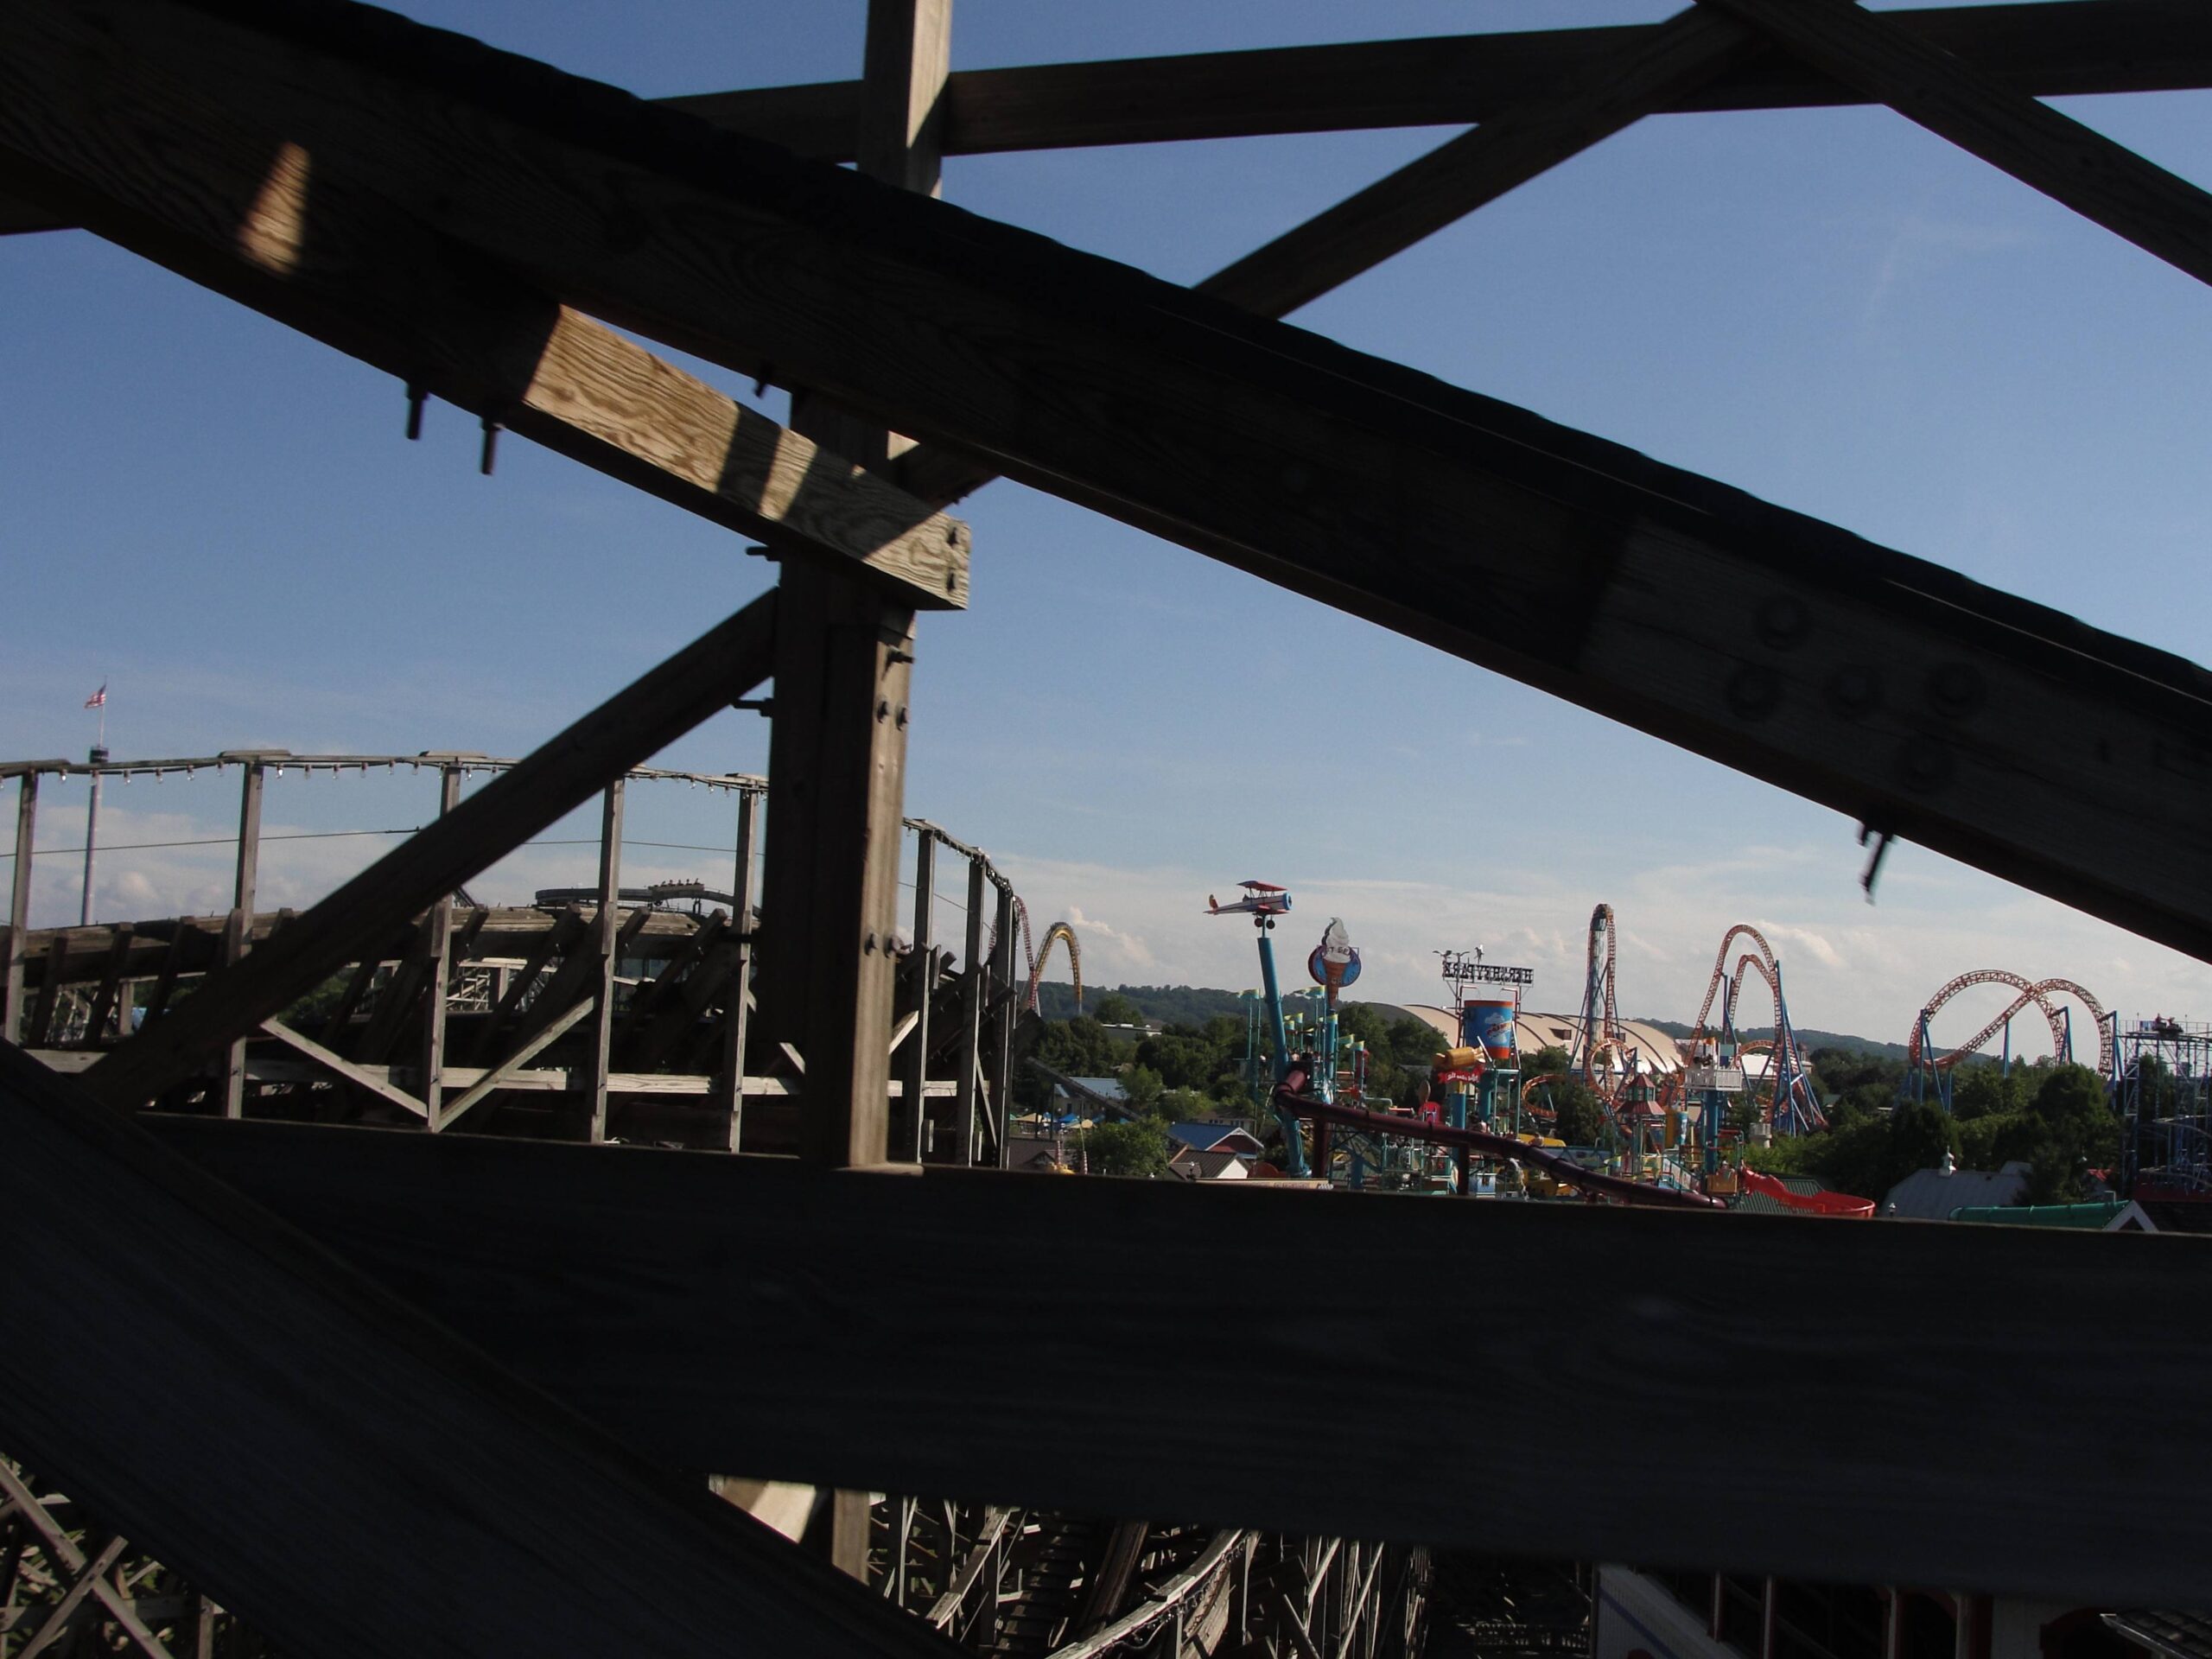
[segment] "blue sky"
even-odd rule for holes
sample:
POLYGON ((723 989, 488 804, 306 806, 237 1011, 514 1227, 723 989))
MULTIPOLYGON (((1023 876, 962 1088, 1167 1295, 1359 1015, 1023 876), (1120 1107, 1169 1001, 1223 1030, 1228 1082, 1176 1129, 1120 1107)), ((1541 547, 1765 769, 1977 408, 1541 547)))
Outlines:
MULTIPOLYGON (((1619 912, 1624 1011, 1692 1015, 1727 925, 1763 924, 1783 956, 1799 1022, 1901 1039, 1919 1002, 1949 974, 1985 965, 2075 978, 2126 1010, 2212 1013, 2212 975, 2197 963, 1910 846, 1891 854, 1875 907, 1860 901, 1853 824, 1777 791, 1064 503, 1002 482, 961 508, 976 531, 973 610, 922 625, 908 806, 991 849, 1046 921, 1075 918, 1093 980, 1249 983, 1248 930, 1201 916, 1204 895, 1252 874, 1293 884, 1302 915, 1346 918, 1376 996, 1433 1001, 1433 950, 1477 944, 1538 968, 1537 1005, 1575 1003, 1586 918, 1601 899, 1619 912)), ((2211 615, 2200 559, 2212 526, 2212 298, 2200 285, 1885 111, 1670 117, 1645 123, 1298 314, 1298 324, 1643 449, 2201 661, 2211 615)), ((79 234, 0 241, 0 543, 10 599, 0 628, 0 753, 74 753, 91 740, 82 698, 105 679, 118 755, 237 748, 518 753, 760 590, 769 574, 729 536, 509 436, 493 479, 477 477, 474 420, 440 406, 411 446, 395 382, 79 234)), ((1448 136, 1425 130, 953 159, 948 198, 1183 283, 1198 279, 1448 136)), ((419 0, 410 14, 652 95, 855 73, 863 6, 715 0, 627 7, 419 0)), ((1662 17, 1637 0, 1077 6, 1053 0, 959 0, 955 67, 1662 17)), ((2069 100, 2069 111, 2196 182, 2212 185, 2212 93, 2069 100)), ((728 802, 667 787, 633 798, 632 875, 719 874, 728 802)), ((221 849, 158 848, 109 857, 95 908, 114 918, 224 904, 221 849)), ((281 833, 416 823, 432 789, 397 779, 277 782, 268 810, 281 833)), ((102 839, 129 844, 221 836, 234 782, 111 791, 102 839)), ((264 892, 298 905, 389 842, 363 836, 271 843, 264 892)), ((677 746, 666 765, 760 770, 765 724, 733 713, 677 746)), ((588 876, 588 849, 547 844, 486 878, 497 897, 588 876)), ((41 859, 37 920, 73 918, 73 861, 41 859)), ((54 791, 41 846, 79 845, 80 785, 54 791)), ((1994 1003, 1950 1014, 1962 1037, 1994 1003)))

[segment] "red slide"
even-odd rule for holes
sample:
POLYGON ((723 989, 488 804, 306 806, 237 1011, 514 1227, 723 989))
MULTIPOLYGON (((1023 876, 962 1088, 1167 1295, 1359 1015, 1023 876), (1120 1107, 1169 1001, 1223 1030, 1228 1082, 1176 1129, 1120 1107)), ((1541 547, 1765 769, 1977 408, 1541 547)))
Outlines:
POLYGON ((1793 1211, 1840 1218, 1871 1218, 1876 1211, 1873 1201, 1833 1191, 1804 1195, 1793 1192, 1777 1178, 1745 1166, 1738 1173, 1745 1191, 1767 1196, 1793 1211))

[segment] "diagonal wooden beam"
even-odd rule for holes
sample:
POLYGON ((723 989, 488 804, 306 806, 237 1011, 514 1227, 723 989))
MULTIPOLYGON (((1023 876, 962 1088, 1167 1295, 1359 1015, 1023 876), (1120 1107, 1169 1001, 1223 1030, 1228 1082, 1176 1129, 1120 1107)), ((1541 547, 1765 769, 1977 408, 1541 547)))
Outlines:
MULTIPOLYGON (((942 139, 947 156, 1391 127, 1459 125, 1488 121, 1524 101, 1529 89, 1580 73, 1658 25, 1642 24, 1392 40, 957 71, 946 84, 942 139)), ((2037 97, 2212 87, 2212 13, 2194 0, 2031 0, 2027 3, 1916 8, 1885 12, 1885 20, 2037 97)), ((851 161, 860 83, 845 81, 685 95, 663 102, 815 159, 851 161)), ((1827 75, 1777 53, 1754 60, 1669 102, 1668 112, 1818 107, 1864 102, 1860 95, 1827 75)))
POLYGON ((1872 1584, 1920 1581, 2130 1605, 2199 1593, 2211 1536, 2212 1419, 2184 1413, 2160 1436, 2113 1439, 2112 1400, 2188 1396, 2212 1365, 2212 1241, 1538 1205, 1410 1203, 1380 1196, 946 1170, 819 1171, 778 1160, 153 1116, 141 1121, 213 1174, 273 1208, 523 1375, 674 1466, 1119 1516, 1152 1509, 1213 1523, 1572 1559, 1621 1559, 1872 1584), (1351 1459, 1318 1481, 1304 1459, 1254 1458, 1183 1405, 1191 1397, 1364 1403, 1380 1430, 1463 1421, 1468 1376, 1569 1422, 1606 1421, 1628 1387, 1655 1420, 1688 1421, 1739 1401, 1789 1402, 1787 1432, 1744 1430, 1726 1479, 1683 1487, 1679 1448, 1662 1438, 1560 1434, 1536 1457, 1499 1457, 1495 1435, 1436 1435, 1421 1459, 1351 1459), (1226 1282, 1262 1283, 1296 1262, 1295 1293, 1187 1306, 1066 1262, 1203 1261, 1226 1282), (1047 1459, 1024 1427, 1047 1397, 1063 1427, 1047 1459))
POLYGON ((1750 24, 1791 53, 2202 281, 2212 282, 2212 195, 2117 143, 1847 0, 1700 0, 1700 3, 1750 24))
POLYGON ((1755 32, 1694 6, 1654 30, 1635 32, 1623 47, 1550 93, 1532 97, 1393 173, 1209 277, 1197 289, 1267 317, 1284 316, 1720 74, 1763 49, 1755 32))
POLYGON ((327 155, 313 158, 247 115, 190 92, 175 103, 145 105, 145 120, 121 130, 96 181, 0 152, 0 175, 117 244, 398 377, 416 397, 436 396, 679 507, 798 557, 851 569, 921 609, 960 608, 968 598, 968 528, 688 373, 572 308, 561 305, 393 207, 327 155), (189 189, 165 173, 162 157, 188 151, 196 157, 189 189))
POLYGON ((134 1540, 255 1624, 282 1649, 344 1658, 532 1653, 950 1655, 957 1651, 927 1627, 834 1574, 706 1491, 703 1481, 664 1474, 275 1218, 179 1158, 10 1045, 0 1045, 0 1415, 10 1448, 134 1540), (405 1580, 406 1595, 362 1595, 364 1583, 405 1580))
POLYGON ((458 1120, 593 1010, 593 999, 588 997, 575 1004, 503 1059, 454 1100, 439 1108, 433 1126, 441 1130, 450 1127, 458 1120))
POLYGON ((416 1117, 428 1119, 432 1109, 423 1101, 359 1066, 272 1017, 260 1021, 258 1031, 283 1042, 316 1064, 416 1117))
MULTIPOLYGON (((97 29, 67 0, 17 0, 0 10, 0 143, 56 168, 95 167, 111 126, 207 86, 373 179, 380 194, 576 307, 722 362, 811 387, 900 431, 951 442, 999 470, 1554 694, 2182 950, 2212 955, 2212 679, 2202 669, 1703 478, 1022 232, 748 142, 601 88, 366 9, 105 0, 97 29), (2114 779, 2158 777, 2158 791, 2117 791, 2114 779)), ((165 163, 190 172, 188 145, 165 163)))
POLYGON ((114 1104, 131 1107, 149 1099, 192 1070, 208 1051, 277 1014, 296 998, 381 938, 397 918, 415 916, 585 800, 767 677, 772 660, 776 601, 766 594, 612 697, 272 935, 266 944, 231 968, 210 975, 194 995, 82 1075, 91 1091, 114 1104))

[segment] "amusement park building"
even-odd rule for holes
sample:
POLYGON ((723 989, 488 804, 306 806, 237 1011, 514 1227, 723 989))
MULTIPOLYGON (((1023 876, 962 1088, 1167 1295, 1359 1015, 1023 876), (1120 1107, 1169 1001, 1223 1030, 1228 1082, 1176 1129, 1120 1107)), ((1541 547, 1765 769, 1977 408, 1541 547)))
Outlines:
MULTIPOLYGON (((1532 1055, 1548 1046, 1576 1052, 1583 1022, 1580 1015, 1522 1010, 1516 1020, 1516 1046, 1522 1055, 1532 1055)), ((1663 1076, 1679 1072, 1683 1064, 1676 1039, 1643 1021, 1620 1020, 1636 1070, 1643 1073, 1663 1076)), ((1433 1006, 1369 1004, 1388 1018, 1408 1017, 1424 1021, 1453 1044, 1459 1040, 1456 1019, 1451 1010, 1433 1006)))

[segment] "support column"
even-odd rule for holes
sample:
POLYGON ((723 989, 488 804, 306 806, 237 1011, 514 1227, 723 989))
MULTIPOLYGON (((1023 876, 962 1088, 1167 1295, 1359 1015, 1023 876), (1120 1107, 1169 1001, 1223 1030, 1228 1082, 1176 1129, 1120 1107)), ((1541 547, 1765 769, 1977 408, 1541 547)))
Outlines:
MULTIPOLYGON (((223 944, 225 965, 235 964, 246 953, 255 906, 264 776, 263 763, 249 760, 245 765, 242 790, 233 908, 226 922, 223 944)), ((246 1041, 242 1036, 232 1041, 225 1051, 220 1082, 224 1116, 234 1119, 242 1118, 246 1041)))
POLYGON ((994 991, 1000 1000, 992 1024, 992 1052, 994 1071, 990 1117, 994 1136, 993 1166, 1006 1168, 1007 1160, 1007 1133, 1010 1113, 1012 1046, 1014 1027, 1020 1012, 1020 999, 1014 990, 1015 982, 1016 911, 1011 887, 1000 888, 997 913, 998 943, 994 991))
POLYGON ((597 910, 590 938, 598 957, 596 1001, 593 1011, 589 1075, 590 1142, 598 1145, 607 1139, 610 1046, 614 1019, 613 998, 620 905, 620 869, 626 780, 619 777, 607 787, 603 798, 597 910))
MULTIPOLYGON (((443 1103, 442 1077, 448 983, 450 976, 453 899, 449 893, 441 897, 432 907, 424 948, 429 960, 421 1064, 422 1093, 427 1110, 427 1123, 434 1134, 440 1127, 443 1103)), ((441 766, 440 817, 452 811, 459 803, 461 775, 459 768, 450 764, 441 766)))
MULTIPOLYGON (((848 573, 790 563, 779 584, 771 772, 776 791, 766 881, 770 974, 763 982, 763 1016, 774 1039, 795 1042, 805 1061, 801 1154, 830 1167, 886 1160, 895 905, 914 613, 848 573)), ((861 172, 906 188, 934 194, 938 178, 939 103, 949 64, 950 0, 870 0, 856 156, 861 172)), ((893 452, 893 436, 803 394, 795 397, 791 426, 861 466, 881 466, 893 452)))
POLYGON ((0 1042, 21 1042, 24 982, 24 943, 29 926, 38 773, 27 772, 19 777, 18 810, 3 973, 0 982, 0 1042))
POLYGON ((920 1163, 926 1130, 926 1071, 931 1038, 931 1001, 936 969, 933 937, 935 836, 925 830, 918 834, 912 962, 917 991, 916 1023, 906 1040, 901 1077, 907 1134, 906 1142, 895 1151, 903 1160, 920 1163))
POLYGON ((958 1065, 952 1143, 955 1161, 963 1166, 971 1163, 982 1046, 982 1015, 988 976, 983 957, 984 866, 981 858, 970 855, 968 888, 961 1016, 963 1027, 958 1065))
MULTIPOLYGON (((788 563, 779 581, 770 772, 776 794, 769 840, 764 912, 770 954, 762 1012, 772 1038, 795 1042, 805 1062, 799 1151, 805 1160, 830 1168, 887 1161, 894 957, 893 951, 914 613, 849 573, 788 563)), ((934 194, 938 179, 940 100, 949 66, 950 0, 869 0, 856 160, 863 174, 905 188, 934 194)), ((861 466, 878 468, 894 453, 893 436, 804 396, 794 397, 791 427, 861 466)), ((867 1493, 836 1491, 828 1541, 832 1564, 865 1581, 868 1520, 867 1493)))
POLYGON ((732 893, 736 956, 724 1025, 721 1065, 715 1081, 715 1102, 728 1115, 728 1148, 732 1154, 741 1150, 744 1074, 750 1021, 749 996, 753 967, 756 883, 753 870, 760 796, 749 788, 739 791, 739 810, 732 893))

